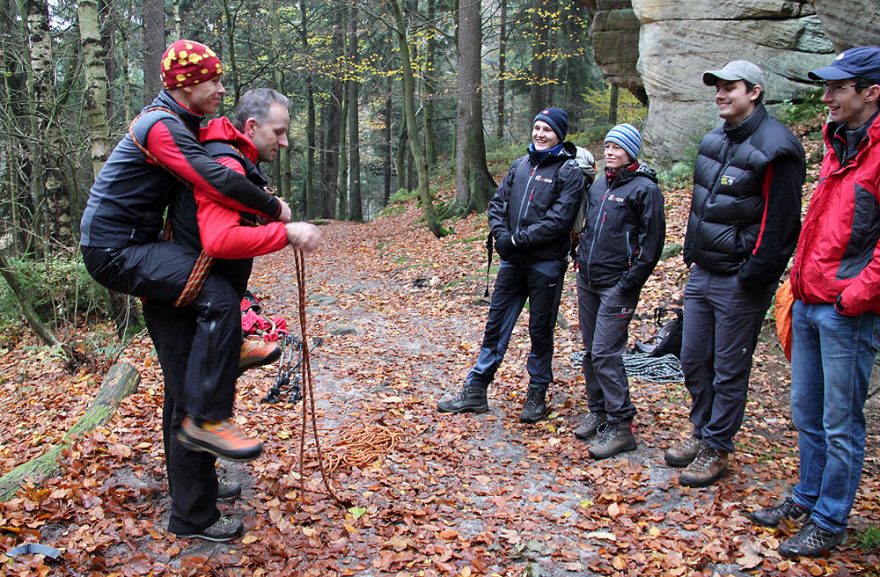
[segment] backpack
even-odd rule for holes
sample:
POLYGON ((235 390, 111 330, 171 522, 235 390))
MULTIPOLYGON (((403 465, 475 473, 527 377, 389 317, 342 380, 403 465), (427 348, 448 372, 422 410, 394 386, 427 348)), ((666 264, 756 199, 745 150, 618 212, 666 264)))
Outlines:
POLYGON ((658 357, 671 354, 679 359, 681 353, 683 324, 683 312, 681 308, 675 307, 656 307, 654 314, 654 323, 658 328, 657 333, 646 341, 635 343, 635 351, 645 354, 650 357, 658 357), (675 314, 673 319, 662 320, 667 313, 675 314))
POLYGON ((570 235, 571 243, 570 256, 575 259, 578 246, 586 224, 585 220, 586 216, 586 208, 588 201, 589 188, 594 181, 597 170, 597 165, 593 156, 587 149, 577 146, 575 160, 582 171, 584 176, 584 188, 582 192, 580 204, 570 235))

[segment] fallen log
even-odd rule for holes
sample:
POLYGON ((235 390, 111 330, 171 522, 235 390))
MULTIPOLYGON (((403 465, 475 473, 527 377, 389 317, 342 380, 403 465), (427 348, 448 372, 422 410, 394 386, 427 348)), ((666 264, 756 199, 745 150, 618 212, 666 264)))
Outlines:
POLYGON ((12 498, 24 482, 29 479, 37 484, 60 471, 59 459, 61 452, 84 433, 108 422, 124 398, 136 391, 140 380, 140 375, 134 367, 127 363, 119 363, 112 366, 105 376, 97 395, 92 404, 64 436, 60 444, 51 446, 46 453, 19 466, 0 478, 0 502, 5 502, 12 498))

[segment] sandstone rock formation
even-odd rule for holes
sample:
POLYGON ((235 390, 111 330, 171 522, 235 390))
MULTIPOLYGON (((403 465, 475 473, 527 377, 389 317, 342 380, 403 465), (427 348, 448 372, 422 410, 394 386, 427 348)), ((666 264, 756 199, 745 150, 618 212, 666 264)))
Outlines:
POLYGON ((880 46, 880 28, 877 24, 880 19, 880 0, 813 0, 814 7, 821 21, 826 34, 831 40, 837 53, 853 46, 871 44, 880 46))
POLYGON ((649 114, 642 129, 646 144, 646 153, 658 164, 663 165, 678 160, 692 161, 700 138, 708 129, 719 122, 713 100, 714 90, 703 85, 701 78, 705 70, 719 68, 732 59, 749 59, 764 69, 767 81, 764 100, 769 104, 797 98, 810 87, 805 74, 810 69, 827 64, 834 49, 810 3, 784 0, 733 0, 722 2, 703 0, 684 2, 669 0, 632 0, 633 9, 640 22, 638 71, 650 101, 649 114))
POLYGON ((880 44, 880 0, 726 0, 722 2, 715 0, 579 0, 589 10, 595 58, 608 81, 630 91, 651 107, 642 130, 646 142, 645 153, 655 164, 668 165, 677 160, 692 161, 699 138, 718 121, 711 89, 702 85, 702 71, 720 67, 730 60, 742 58, 751 60, 764 67, 767 77, 765 100, 770 104, 799 99, 812 86, 806 82, 806 72, 812 68, 827 65, 835 54, 847 48, 862 44, 880 44))

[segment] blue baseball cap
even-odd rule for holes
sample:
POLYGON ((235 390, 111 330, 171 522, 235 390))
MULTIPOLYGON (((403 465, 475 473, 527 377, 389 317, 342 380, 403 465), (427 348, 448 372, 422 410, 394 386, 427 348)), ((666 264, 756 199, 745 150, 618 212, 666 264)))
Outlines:
POLYGON ((880 46, 859 46, 847 50, 838 55, 829 66, 808 72, 809 78, 813 80, 844 80, 852 78, 861 78, 873 83, 880 83, 880 46))

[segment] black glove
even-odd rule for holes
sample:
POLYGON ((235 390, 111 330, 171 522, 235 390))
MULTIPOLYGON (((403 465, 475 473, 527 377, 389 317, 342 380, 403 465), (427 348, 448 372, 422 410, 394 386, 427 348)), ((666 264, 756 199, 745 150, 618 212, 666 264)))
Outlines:
POLYGON ((498 253, 504 260, 508 260, 512 254, 517 250, 513 243, 510 235, 505 235, 496 239, 495 243, 495 247, 498 253))

